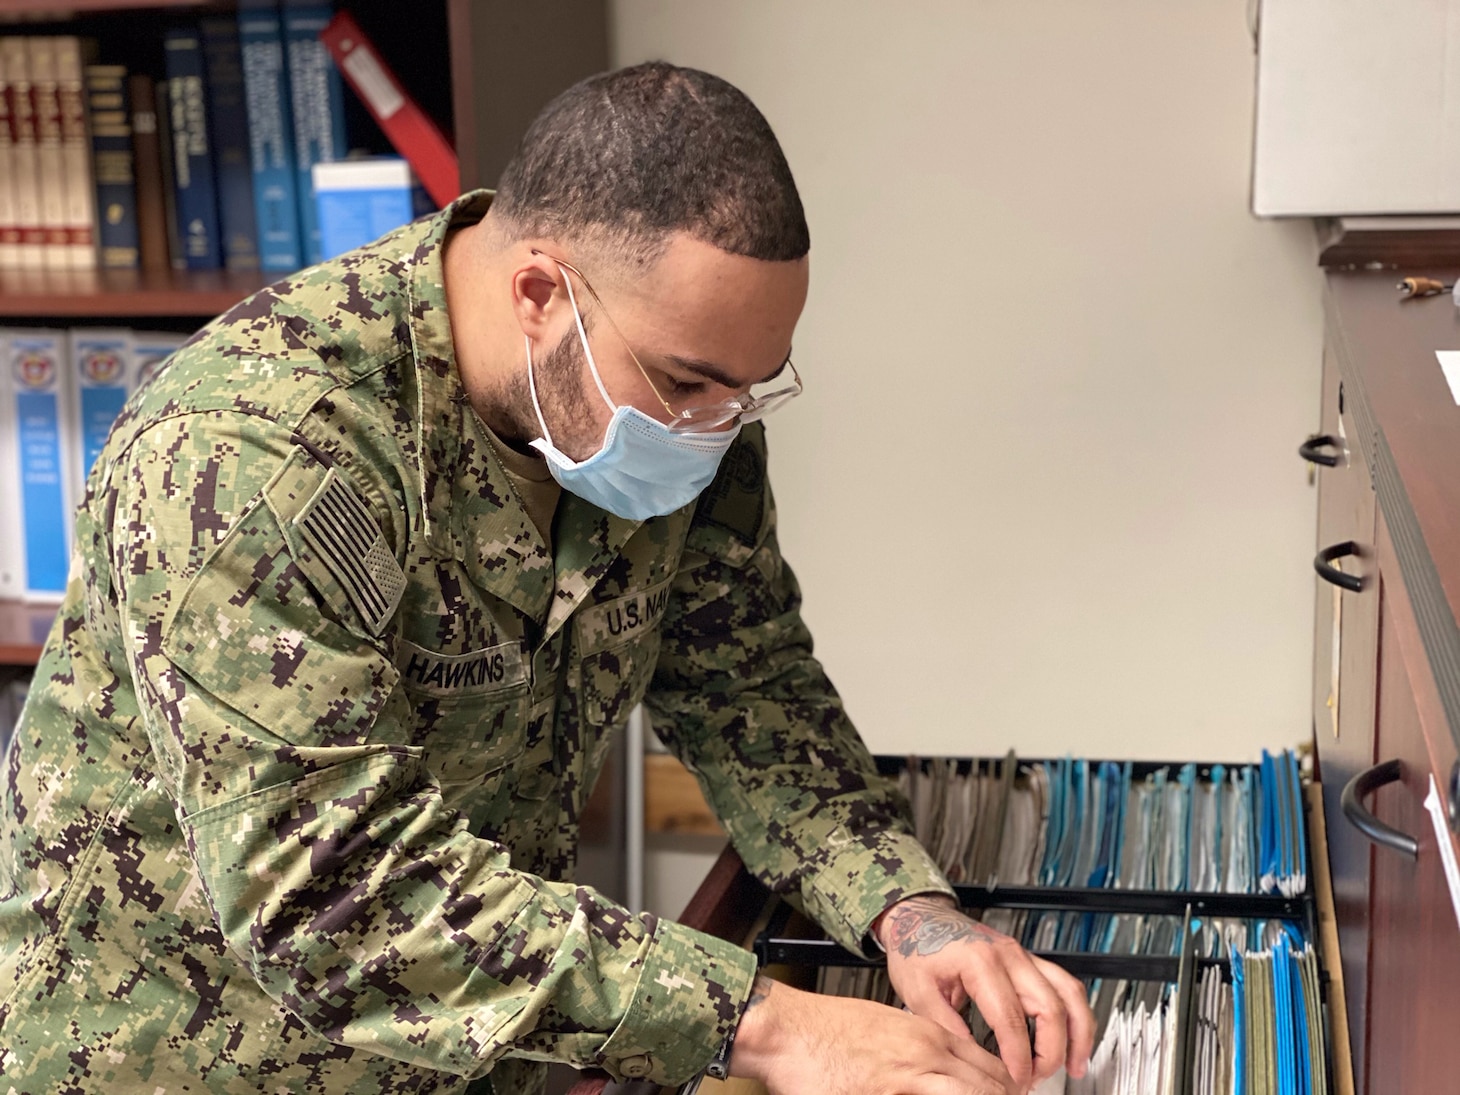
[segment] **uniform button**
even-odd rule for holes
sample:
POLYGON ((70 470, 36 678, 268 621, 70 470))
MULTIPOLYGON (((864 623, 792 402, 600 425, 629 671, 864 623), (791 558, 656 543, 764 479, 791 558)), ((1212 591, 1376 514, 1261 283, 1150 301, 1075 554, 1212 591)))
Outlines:
POLYGON ((648 1055, 635 1055, 621 1060, 620 1069, 625 1076, 636 1079, 648 1076, 652 1067, 651 1061, 648 1055))

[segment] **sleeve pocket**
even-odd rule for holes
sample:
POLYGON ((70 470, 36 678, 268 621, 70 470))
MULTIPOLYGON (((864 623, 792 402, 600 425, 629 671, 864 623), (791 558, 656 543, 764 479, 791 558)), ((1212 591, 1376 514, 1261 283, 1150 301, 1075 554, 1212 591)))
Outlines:
POLYGON ((190 583, 162 638, 163 653, 184 673, 213 696, 287 742, 308 745, 336 745, 362 743, 397 681, 397 672, 373 645, 331 618, 295 560, 270 506, 255 505, 236 521, 232 529, 190 583))

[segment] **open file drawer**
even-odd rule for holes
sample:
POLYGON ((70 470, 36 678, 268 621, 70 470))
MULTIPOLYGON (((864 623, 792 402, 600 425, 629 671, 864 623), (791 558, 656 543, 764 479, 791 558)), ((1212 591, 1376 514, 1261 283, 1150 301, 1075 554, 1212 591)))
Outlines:
MULTIPOLYGON (((1292 898, 1237 894, 1161 893, 1112 890, 1074 890, 1055 887, 1013 888, 960 887, 960 896, 969 908, 1016 907, 1088 911, 1119 911, 1179 914, 1189 902, 1194 915, 1254 917, 1297 920, 1314 944, 1320 967, 1329 1090, 1338 1095, 1354 1095, 1342 980, 1327 860, 1320 787, 1307 786, 1304 804, 1312 867, 1308 893, 1292 898)), ((817 967, 825 965, 866 965, 837 946, 788 923, 788 908, 747 873, 733 850, 726 849, 680 917, 683 922, 754 949, 768 973, 809 989, 815 985, 817 967)), ((1177 958, 1084 954, 1047 955, 1081 977, 1122 977, 1129 980, 1175 980, 1179 971, 1177 958)), ((621 1085, 587 1075, 571 1095, 596 1095, 600 1092, 644 1095, 661 1089, 645 1084, 621 1085)), ((760 1089, 755 1085, 733 1080, 727 1089, 749 1093, 760 1089)), ((700 1092, 720 1089, 707 1080, 700 1092)))

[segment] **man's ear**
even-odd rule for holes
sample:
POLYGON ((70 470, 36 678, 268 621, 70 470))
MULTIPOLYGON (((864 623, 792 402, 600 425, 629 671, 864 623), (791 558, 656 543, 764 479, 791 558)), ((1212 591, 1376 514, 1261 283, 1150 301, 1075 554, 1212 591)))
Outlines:
POLYGON ((555 343, 560 332, 554 329, 562 322, 558 317, 566 302, 566 293, 562 286, 563 274, 553 260, 540 253, 534 253, 524 248, 524 253, 512 275, 511 283, 513 311, 524 333, 535 342, 555 343))

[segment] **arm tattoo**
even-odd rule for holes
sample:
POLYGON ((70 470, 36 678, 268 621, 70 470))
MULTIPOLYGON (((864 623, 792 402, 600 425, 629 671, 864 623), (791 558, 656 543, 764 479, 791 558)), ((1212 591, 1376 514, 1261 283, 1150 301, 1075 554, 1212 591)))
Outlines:
POLYGON ((889 950, 894 948, 904 957, 935 955, 950 943, 966 940, 991 943, 1000 938, 997 933, 971 920, 959 911, 941 902, 913 898, 896 906, 889 913, 889 950))
POLYGON ((745 1008, 747 1012, 766 1000, 771 993, 773 981, 764 975, 757 975, 753 984, 752 992, 745 1008))

